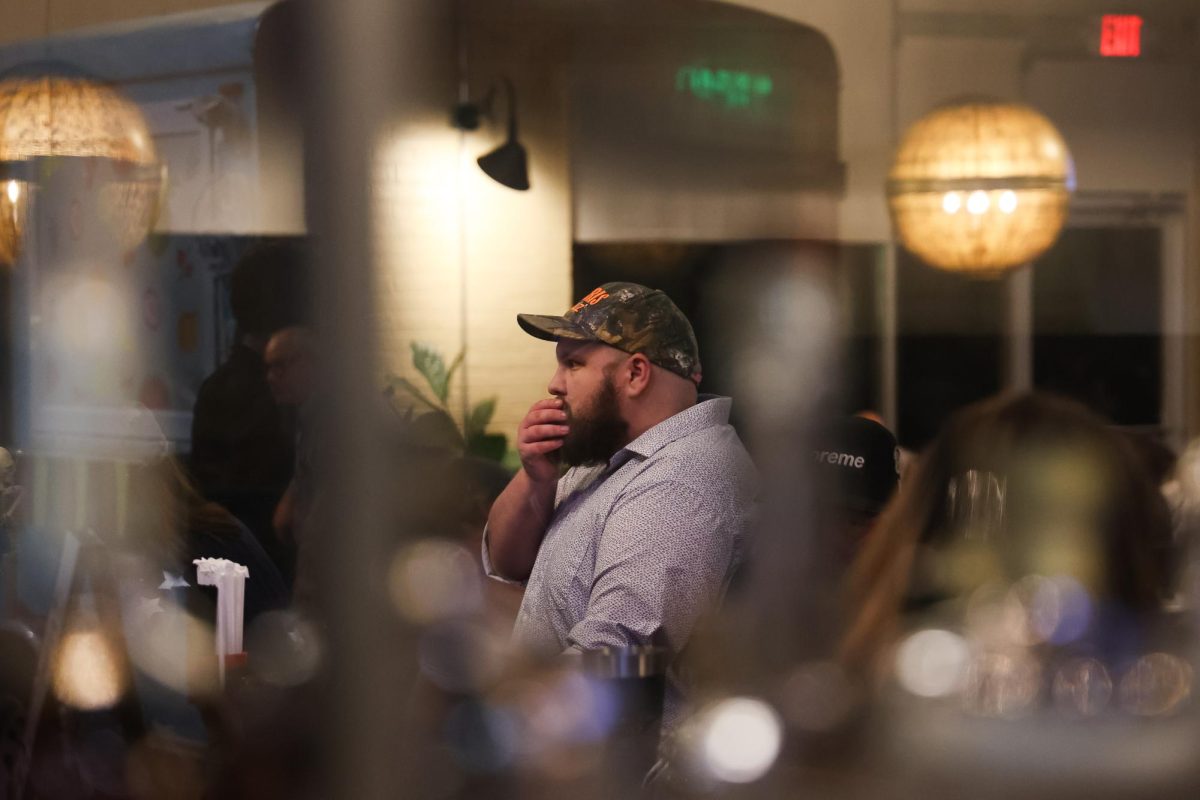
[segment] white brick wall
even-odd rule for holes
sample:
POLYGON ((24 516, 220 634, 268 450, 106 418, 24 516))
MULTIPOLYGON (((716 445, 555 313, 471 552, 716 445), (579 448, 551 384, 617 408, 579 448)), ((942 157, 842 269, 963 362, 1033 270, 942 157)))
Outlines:
MULTIPOLYGON (((413 340, 433 343, 448 359, 466 345, 465 369, 470 403, 495 395, 499 402, 490 431, 508 435, 512 446, 516 427, 531 403, 544 396, 554 367, 553 346, 523 334, 514 320, 518 312, 561 313, 571 305, 571 210, 569 186, 565 53, 562 32, 538 4, 497 4, 481 0, 461 6, 469 18, 467 38, 471 98, 478 101, 501 76, 512 79, 519 99, 520 137, 529 154, 531 190, 521 193, 496 184, 479 170, 474 159, 501 143, 508 106, 503 96, 493 106, 498 119, 486 120, 480 130, 462 136, 448 122, 454 90, 430 98, 428 120, 395 131, 381 144, 377 207, 380 257, 379 316, 384 370, 411 376, 409 345, 413 340), (466 315, 464 336, 460 234, 466 228, 466 315)), ((455 393, 450 402, 456 417, 461 413, 462 398, 455 393)))
MULTIPOLYGON (((470 403, 495 395, 500 400, 491 430, 511 436, 530 403, 543 396, 554 365, 552 345, 526 336, 514 322, 517 312, 559 313, 571 305, 570 220, 566 160, 560 145, 539 142, 536 126, 522 137, 530 152, 532 190, 521 194, 492 182, 474 165, 474 158, 494 145, 486 132, 468 134, 459 189, 459 134, 439 119, 428 124, 395 130, 381 146, 377 190, 381 259, 378 298, 384 371, 412 376, 409 347, 412 340, 432 343, 449 359, 463 347, 461 302, 460 219, 465 222, 467 237, 467 382, 470 403)), ((450 401, 456 416, 462 405, 457 391, 450 401)))

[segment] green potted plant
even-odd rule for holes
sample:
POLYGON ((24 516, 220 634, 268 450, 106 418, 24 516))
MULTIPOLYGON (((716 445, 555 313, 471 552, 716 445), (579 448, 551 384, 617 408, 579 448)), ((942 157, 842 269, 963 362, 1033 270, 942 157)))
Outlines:
POLYGON ((502 434, 487 433, 487 428, 495 413, 497 397, 489 397, 464 410, 460 421, 450 409, 448 400, 454 377, 463 364, 465 352, 461 350, 448 365, 442 355, 430 345, 414 342, 410 345, 412 353, 412 365, 425 384, 424 389, 403 376, 388 374, 385 392, 395 405, 401 396, 409 400, 401 412, 416 423, 430 426, 465 453, 497 462, 504 462, 507 450, 507 437, 502 434), (426 409, 417 417, 417 409, 426 409))

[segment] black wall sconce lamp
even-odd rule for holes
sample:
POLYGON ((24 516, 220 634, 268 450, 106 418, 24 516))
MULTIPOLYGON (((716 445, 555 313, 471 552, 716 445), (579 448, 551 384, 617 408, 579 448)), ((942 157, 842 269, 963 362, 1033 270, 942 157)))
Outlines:
POLYGON ((516 97, 512 82, 504 77, 489 89, 481 101, 477 103, 466 102, 456 105, 453 112, 453 123, 456 128, 466 131, 473 131, 479 129, 483 117, 495 118, 494 108, 498 86, 503 86, 507 95, 507 107, 508 115, 506 140, 500 146, 477 158, 477 162, 484 173, 499 183, 515 190, 524 191, 530 189, 527 152, 518 140, 518 131, 516 97))

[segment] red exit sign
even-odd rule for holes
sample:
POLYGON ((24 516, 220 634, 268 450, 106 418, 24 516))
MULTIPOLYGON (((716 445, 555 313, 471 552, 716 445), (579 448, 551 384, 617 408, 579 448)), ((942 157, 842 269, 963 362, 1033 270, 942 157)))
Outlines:
POLYGON ((1121 15, 1111 14, 1102 16, 1100 47, 1100 55, 1107 57, 1139 57, 1142 49, 1141 34, 1143 23, 1142 17, 1135 15, 1121 15))

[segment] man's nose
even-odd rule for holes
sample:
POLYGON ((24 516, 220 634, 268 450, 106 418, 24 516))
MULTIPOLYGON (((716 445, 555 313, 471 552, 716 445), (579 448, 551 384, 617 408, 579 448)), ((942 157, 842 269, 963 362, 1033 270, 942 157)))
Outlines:
POLYGON ((566 392, 565 382, 563 380, 563 371, 561 367, 555 371, 548 385, 548 391, 552 396, 559 397, 565 396, 566 392))

